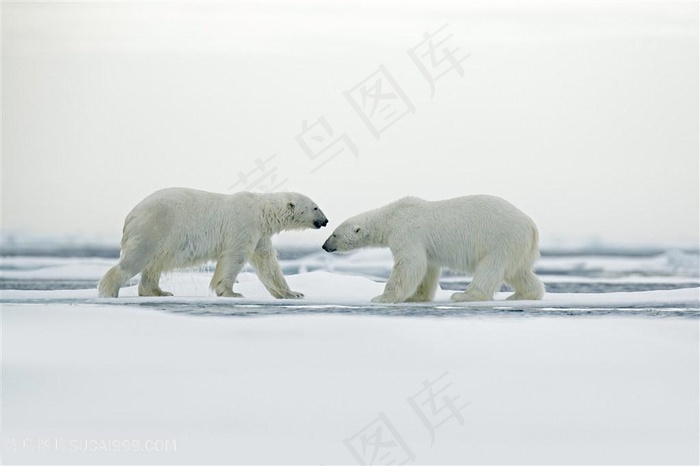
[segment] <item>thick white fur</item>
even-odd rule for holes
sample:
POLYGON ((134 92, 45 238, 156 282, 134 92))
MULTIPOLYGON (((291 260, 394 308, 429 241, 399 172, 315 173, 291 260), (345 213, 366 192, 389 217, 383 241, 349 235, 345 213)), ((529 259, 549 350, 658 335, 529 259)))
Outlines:
POLYGON ((281 193, 259 194, 244 192, 228 195, 183 188, 169 188, 154 193, 143 200, 126 217, 121 244, 120 262, 105 274, 99 284, 99 297, 117 297, 120 287, 136 274, 141 273, 138 291, 140 296, 168 296, 172 294, 159 288, 160 273, 178 268, 198 265, 213 260, 218 261, 210 286, 218 296, 241 297, 231 289, 238 274, 248 260, 254 266, 260 279, 271 294, 277 298, 300 298, 304 295, 290 290, 280 269, 271 241, 271 236, 284 230, 319 228, 327 223, 326 217, 312 200, 298 193, 281 193))
POLYGON ((539 256, 537 227, 530 218, 510 203, 498 197, 483 195, 474 195, 433 202, 411 197, 407 197, 383 207, 360 214, 347 220, 336 229, 323 246, 324 250, 342 252, 364 247, 390 247, 394 258, 394 266, 383 294, 374 298, 373 302, 429 301, 434 298, 442 266, 472 274, 473 280, 466 291, 453 294, 452 299, 456 301, 472 301, 491 300, 503 281, 512 286, 516 292, 508 299, 525 300, 537 300, 544 296, 544 286, 531 269, 539 256))

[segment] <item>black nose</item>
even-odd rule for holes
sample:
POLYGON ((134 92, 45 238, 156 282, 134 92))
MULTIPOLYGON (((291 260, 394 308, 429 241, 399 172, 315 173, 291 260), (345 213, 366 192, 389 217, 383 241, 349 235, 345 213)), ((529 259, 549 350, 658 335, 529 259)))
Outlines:
POLYGON ((328 220, 326 219, 325 218, 321 224, 321 225, 325 227, 328 223, 328 220))
POLYGON ((336 250, 335 249, 328 246, 327 243, 324 243, 322 247, 322 249, 328 252, 332 252, 336 250))
POLYGON ((324 221, 315 220, 313 223, 314 227, 318 229, 327 225, 328 221, 327 219, 322 220, 324 221))

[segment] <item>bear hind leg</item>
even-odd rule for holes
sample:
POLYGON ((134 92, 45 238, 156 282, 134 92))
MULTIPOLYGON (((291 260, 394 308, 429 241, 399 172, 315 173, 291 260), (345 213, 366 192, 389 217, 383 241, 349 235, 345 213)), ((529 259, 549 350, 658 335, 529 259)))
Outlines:
POLYGON ((111 268, 107 272, 100 281, 98 287, 98 293, 99 297, 118 297, 119 289, 131 278, 138 274, 144 268, 143 259, 136 259, 131 255, 127 253, 123 253, 119 263, 111 268))
POLYGON ((120 289, 128 280, 144 270, 157 254, 157 245, 152 245, 146 242, 139 241, 138 238, 132 237, 122 241, 122 245, 121 256, 118 264, 113 267, 103 276, 98 286, 98 293, 100 297, 117 297, 120 289))
POLYGON ((475 270, 472 281, 464 292, 455 293, 451 296, 451 300, 456 301, 488 301, 493 300, 494 293, 498 290, 501 284, 504 280, 505 268, 501 260, 497 257, 491 256, 487 256, 480 261, 475 270))
POLYGON ((151 264, 142 271, 138 288, 138 292, 139 296, 172 296, 174 295, 170 292, 162 290, 159 286, 159 282, 162 271, 151 264))
POLYGON ((408 302, 425 302, 433 300, 438 285, 440 274, 440 266, 429 266, 426 274, 416 291, 412 296, 407 299, 408 302))
POLYGON ((111 297, 114 298, 118 297, 119 289, 135 274, 131 275, 126 271, 124 271, 121 267, 119 263, 107 271, 98 284, 98 296, 102 298, 107 298, 111 297))
POLYGON ((545 287, 541 280, 535 275, 533 271, 529 269, 525 269, 517 272, 506 277, 506 282, 516 291, 506 299, 511 300, 538 300, 542 299, 545 293, 545 287))

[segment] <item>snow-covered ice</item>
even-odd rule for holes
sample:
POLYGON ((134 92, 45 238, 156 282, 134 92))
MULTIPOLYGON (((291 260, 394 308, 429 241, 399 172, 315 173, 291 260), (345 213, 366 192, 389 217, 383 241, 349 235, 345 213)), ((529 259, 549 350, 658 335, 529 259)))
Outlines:
POLYGON ((279 307, 306 310, 321 305, 331 308, 336 305, 354 306, 360 310, 372 310, 380 314, 385 311, 398 308, 410 314, 411 310, 429 315, 432 309, 459 311, 466 309, 516 309, 536 309, 609 308, 630 309, 647 307, 674 310, 685 308, 691 313, 698 308, 700 297, 700 288, 612 293, 548 293, 541 301, 506 301, 509 292, 497 292, 494 301, 457 303, 450 301, 451 290, 438 290, 435 301, 428 303, 407 303, 388 305, 370 303, 371 298, 382 293, 384 284, 359 276, 342 275, 319 271, 286 276, 291 288, 305 294, 305 300, 278 300, 271 297, 255 274, 248 272, 240 274, 234 290, 243 294, 245 298, 217 298, 208 287, 210 273, 176 272, 165 275, 161 282, 163 289, 173 292, 177 296, 169 297, 138 297, 136 285, 122 288, 119 298, 97 298, 97 289, 71 290, 50 290, 46 291, 6 290, 2 291, 2 301, 6 303, 20 303, 25 302, 51 304, 65 302, 102 305, 109 304, 128 304, 195 305, 207 308, 209 312, 227 312, 246 305, 265 306, 271 312, 279 312, 279 307))
MULTIPOLYGON (((3 352, 3 462, 10 464, 348 464, 402 462, 421 464, 697 464, 699 427, 700 308, 697 275, 669 269, 656 275, 575 274, 561 266, 564 275, 544 276, 545 280, 627 283, 645 286, 663 281, 675 288, 613 293, 549 293, 539 302, 505 302, 506 291, 488 303, 451 303, 449 289, 440 290, 435 303, 373 305, 368 300, 382 292, 387 263, 379 250, 372 257, 331 257, 319 268, 312 257, 284 261, 288 280, 292 289, 304 292, 305 300, 274 300, 251 271, 241 274, 235 288, 245 299, 217 298, 209 291, 210 267, 166 274, 161 285, 176 296, 139 298, 134 285, 123 288, 117 299, 98 299, 94 284, 114 260, 90 258, 2 258, 3 280, 85 280, 86 289, 5 289, 1 291, 3 352)), ((444 283, 462 286, 462 277, 446 276, 444 283)), ((603 268, 609 270, 622 262, 612 257, 603 268)), ((630 271, 646 259, 630 259, 630 271)))
POLYGON ((363 453, 356 439, 372 439, 379 424, 385 441, 391 441, 389 429, 376 419, 386 419, 407 448, 379 448, 379 453, 414 458, 415 463, 449 464, 696 464, 698 460, 698 329, 697 320, 638 318, 499 318, 435 319, 326 315, 282 316, 250 319, 183 315, 127 306, 5 304, 2 310, 4 459, 7 463, 118 464, 290 464, 357 464, 352 450, 371 456, 373 447, 363 453), (408 399, 420 400, 426 383, 464 408, 453 416, 442 396, 435 398, 441 414, 432 415, 427 404, 416 410, 408 399), (175 445, 176 451, 102 451, 114 441, 135 440, 140 448, 175 445), (427 425, 418 414, 426 409, 427 425))

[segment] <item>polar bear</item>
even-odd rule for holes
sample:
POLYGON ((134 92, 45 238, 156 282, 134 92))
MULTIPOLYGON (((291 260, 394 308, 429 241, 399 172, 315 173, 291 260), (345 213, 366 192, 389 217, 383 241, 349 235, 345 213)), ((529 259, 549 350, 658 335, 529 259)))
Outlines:
POLYGON ((117 297, 120 288, 126 281, 140 272, 139 296, 172 296, 169 292, 160 289, 159 282, 161 272, 204 263, 211 260, 218 261, 210 286, 218 296, 243 297, 238 293, 233 292, 232 287, 239 272, 249 260, 266 288, 275 298, 303 298, 303 293, 291 291, 282 274, 271 241, 271 236, 284 230, 326 227, 328 221, 324 214, 310 198, 298 193, 274 193, 262 194, 243 192, 228 195, 183 188, 170 188, 155 192, 139 203, 126 217, 121 244, 120 262, 105 274, 98 285, 99 297, 117 297))
POLYGON ((504 199, 487 195, 474 195, 433 202, 411 197, 406 197, 383 207, 360 214, 347 220, 337 227, 322 247, 327 252, 344 252, 364 247, 389 247, 394 257, 394 266, 382 295, 372 298, 373 302, 429 301, 434 298, 442 266, 473 274, 473 280, 466 291, 452 294, 453 301, 490 301, 504 280, 516 290, 508 299, 519 300, 538 300, 544 296, 544 285, 532 271, 533 264, 539 258, 538 231, 533 221, 521 211, 504 199))

